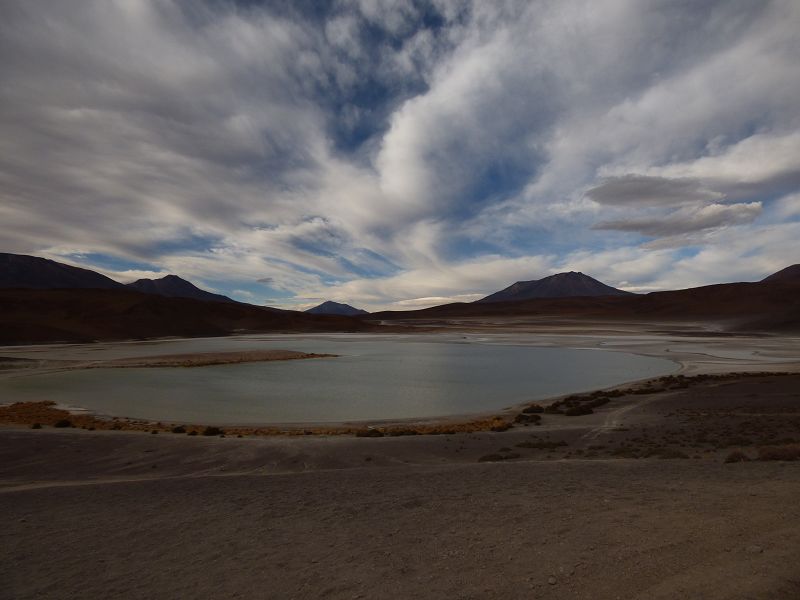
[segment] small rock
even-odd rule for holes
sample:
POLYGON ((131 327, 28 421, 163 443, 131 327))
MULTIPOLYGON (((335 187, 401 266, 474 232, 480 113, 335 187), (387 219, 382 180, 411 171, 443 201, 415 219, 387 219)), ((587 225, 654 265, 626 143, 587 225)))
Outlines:
POLYGON ((746 548, 746 552, 753 554, 759 554, 763 552, 763 548, 761 546, 755 545, 751 545, 746 548))
POLYGON ((556 585, 557 583, 557 579, 554 577, 550 577, 547 582, 548 582, 549 585, 556 585))

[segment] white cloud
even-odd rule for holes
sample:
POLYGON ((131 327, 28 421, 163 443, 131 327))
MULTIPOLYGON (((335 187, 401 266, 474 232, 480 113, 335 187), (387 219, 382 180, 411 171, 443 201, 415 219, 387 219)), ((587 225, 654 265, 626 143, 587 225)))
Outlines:
POLYGON ((680 163, 674 163, 661 167, 650 167, 646 173, 672 178, 686 177, 728 184, 754 183, 769 180, 784 174, 800 172, 800 130, 775 134, 761 133, 750 136, 724 148, 716 153, 680 163))

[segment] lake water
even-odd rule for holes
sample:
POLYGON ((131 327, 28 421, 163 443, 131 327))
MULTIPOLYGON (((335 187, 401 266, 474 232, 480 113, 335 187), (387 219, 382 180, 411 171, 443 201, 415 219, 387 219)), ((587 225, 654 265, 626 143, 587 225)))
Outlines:
POLYGON ((338 354, 334 358, 183 368, 103 369, 79 370, 0 379, 0 403, 27 400, 51 400, 109 415, 179 422, 236 424, 360 421, 430 417, 491 411, 527 401, 604 387, 676 371, 676 364, 667 360, 617 352, 517 345, 431 336, 266 336, 31 348, 15 355, 48 358, 90 359, 192 352, 262 349, 281 349, 338 354))

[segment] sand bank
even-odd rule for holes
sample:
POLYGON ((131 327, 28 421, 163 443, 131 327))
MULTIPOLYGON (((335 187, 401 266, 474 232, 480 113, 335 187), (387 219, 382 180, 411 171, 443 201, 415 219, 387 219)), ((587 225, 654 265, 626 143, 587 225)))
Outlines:
POLYGON ((322 354, 301 352, 286 350, 253 350, 249 351, 188 353, 113 359, 89 363, 75 368, 137 368, 160 367, 198 367, 231 364, 323 358, 331 358, 337 356, 332 354, 322 354))

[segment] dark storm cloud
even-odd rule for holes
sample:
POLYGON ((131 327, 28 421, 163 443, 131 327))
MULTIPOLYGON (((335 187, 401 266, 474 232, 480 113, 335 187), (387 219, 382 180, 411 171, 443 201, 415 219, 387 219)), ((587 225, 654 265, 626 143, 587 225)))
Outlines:
POLYGON ((675 236, 705 230, 729 226, 746 224, 750 223, 762 213, 762 205, 758 202, 725 205, 713 204, 696 208, 692 207, 680 209, 665 215, 655 215, 650 217, 632 218, 603 222, 594 225, 593 229, 634 232, 645 236, 660 237, 675 236))
POLYGON ((683 178, 677 179, 638 175, 627 175, 605 179, 600 185, 587 190, 586 196, 597 203, 605 205, 634 207, 641 206, 665 206, 696 203, 704 203, 718 200, 723 197, 721 193, 707 189, 702 183, 696 180, 683 178))

